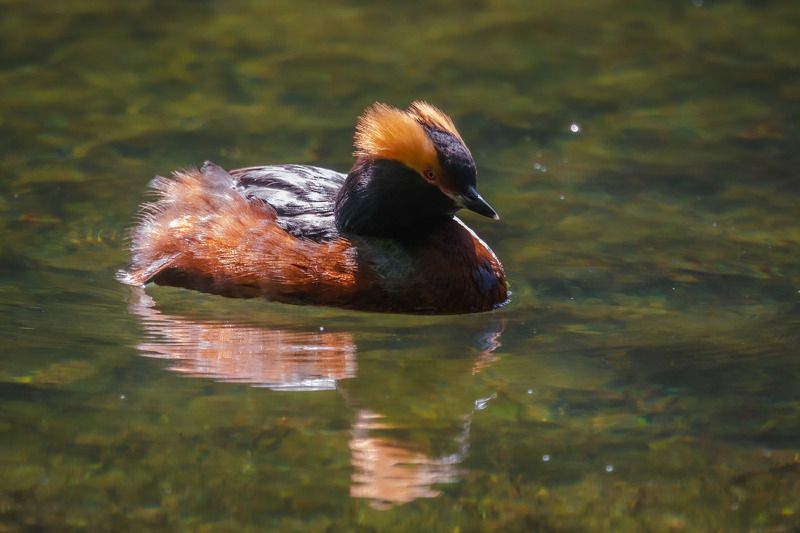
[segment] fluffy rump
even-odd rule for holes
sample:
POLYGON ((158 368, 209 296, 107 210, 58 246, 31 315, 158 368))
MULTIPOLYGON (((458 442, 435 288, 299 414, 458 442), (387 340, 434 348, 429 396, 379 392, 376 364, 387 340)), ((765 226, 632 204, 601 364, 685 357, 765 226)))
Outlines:
POLYGON ((201 169, 187 169, 174 172, 172 178, 157 176, 150 183, 150 191, 156 198, 142 206, 137 222, 130 235, 132 258, 128 271, 120 273, 120 280, 131 285, 143 285, 166 269, 178 267, 189 260, 208 259, 209 252, 220 251, 221 244, 240 239, 254 228, 275 221, 275 211, 265 202, 249 202, 234 190, 234 178, 221 168, 207 161, 201 169))
POLYGON ((263 198, 247 198, 236 189, 237 180, 220 167, 208 162, 200 169, 176 171, 171 178, 156 177, 149 186, 157 198, 142 207, 138 222, 131 232, 132 260, 128 270, 119 274, 120 281, 134 285, 143 285, 150 281, 162 284, 182 286, 230 296, 265 296, 286 301, 302 300, 313 293, 315 297, 334 305, 341 299, 345 299, 355 286, 355 254, 349 241, 342 239, 325 242, 316 242, 289 234, 278 222, 276 210, 263 198))

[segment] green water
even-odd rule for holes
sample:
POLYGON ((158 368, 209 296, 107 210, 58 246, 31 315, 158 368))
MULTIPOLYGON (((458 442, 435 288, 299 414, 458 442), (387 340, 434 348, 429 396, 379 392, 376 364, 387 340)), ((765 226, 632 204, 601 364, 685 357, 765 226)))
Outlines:
POLYGON ((795 1, 647 1, 326 3, 267 2, 24 2, 0 2, 0 531, 39 529, 141 530, 620 531, 797 530, 800 526, 800 35, 800 8, 795 1), (124 237, 151 176, 211 159, 228 168, 295 161, 345 170, 349 167, 353 123, 363 108, 377 99, 400 106, 425 98, 450 112, 478 162, 481 194, 501 213, 501 222, 463 215, 504 262, 513 293, 510 305, 493 313, 448 318, 380 315, 221 298, 178 289, 150 287, 143 294, 114 282, 114 272, 128 261, 124 237))

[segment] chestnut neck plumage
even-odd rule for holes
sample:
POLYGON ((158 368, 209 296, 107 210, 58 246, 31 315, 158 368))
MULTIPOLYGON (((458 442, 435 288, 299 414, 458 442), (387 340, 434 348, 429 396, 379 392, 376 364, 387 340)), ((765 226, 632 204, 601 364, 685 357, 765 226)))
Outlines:
POLYGON ((384 159, 365 159, 358 160, 350 172, 335 199, 334 211, 337 228, 342 233, 393 238, 403 240, 417 240, 428 234, 440 224, 452 218, 458 209, 453 200, 440 191, 437 187, 427 182, 412 169, 397 161, 384 159))

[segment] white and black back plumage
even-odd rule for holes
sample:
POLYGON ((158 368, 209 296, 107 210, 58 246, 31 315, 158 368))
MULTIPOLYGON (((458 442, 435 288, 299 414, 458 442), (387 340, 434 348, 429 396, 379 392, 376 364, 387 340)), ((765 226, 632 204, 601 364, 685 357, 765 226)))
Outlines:
POLYGON ((284 164, 243 168, 230 171, 230 175, 235 179, 235 189, 250 201, 258 200, 268 203, 277 213, 276 223, 291 235, 316 241, 324 241, 333 239, 339 236, 334 219, 334 200, 347 175, 335 171, 314 166, 291 164, 284 164))

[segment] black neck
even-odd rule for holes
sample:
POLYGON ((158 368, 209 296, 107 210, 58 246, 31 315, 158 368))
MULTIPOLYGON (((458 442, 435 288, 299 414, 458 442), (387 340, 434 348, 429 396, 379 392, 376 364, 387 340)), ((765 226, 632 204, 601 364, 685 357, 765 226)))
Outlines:
POLYGON ((429 184, 413 170, 399 162, 390 160, 362 160, 357 162, 347 177, 335 200, 335 216, 337 228, 344 233, 407 239, 419 238, 427 234, 442 222, 452 218, 457 209, 453 201, 433 185, 429 184))

